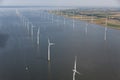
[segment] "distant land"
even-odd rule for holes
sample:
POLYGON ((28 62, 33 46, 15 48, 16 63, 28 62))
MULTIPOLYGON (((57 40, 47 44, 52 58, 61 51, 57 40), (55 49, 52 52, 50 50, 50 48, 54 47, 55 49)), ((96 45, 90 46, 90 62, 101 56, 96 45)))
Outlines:
POLYGON ((76 8, 78 9, 73 9, 59 10, 50 11, 50 12, 55 14, 60 15, 67 17, 72 18, 79 20, 81 20, 96 24, 101 25, 107 27, 105 26, 116 29, 120 29, 120 8, 76 8))

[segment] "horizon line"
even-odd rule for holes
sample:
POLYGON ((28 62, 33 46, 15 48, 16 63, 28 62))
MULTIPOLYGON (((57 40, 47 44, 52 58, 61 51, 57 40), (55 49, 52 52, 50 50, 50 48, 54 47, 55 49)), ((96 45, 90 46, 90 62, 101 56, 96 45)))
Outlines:
POLYGON ((50 5, 46 5, 48 6, 44 5, 40 6, 41 5, 26 5, 28 6, 24 5, 0 5, 0 7, 90 7, 94 8, 92 7, 99 8, 106 8, 104 7, 109 8, 120 8, 120 6, 58 6, 54 5, 56 6, 50 5))

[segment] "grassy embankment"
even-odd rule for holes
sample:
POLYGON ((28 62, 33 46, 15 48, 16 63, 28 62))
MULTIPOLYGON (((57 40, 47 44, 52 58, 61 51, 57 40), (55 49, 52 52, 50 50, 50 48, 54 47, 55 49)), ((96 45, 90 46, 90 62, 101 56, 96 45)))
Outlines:
MULTIPOLYGON (((104 26, 106 26, 106 13, 94 12, 96 13, 83 12, 85 13, 82 12, 81 14, 79 11, 79 14, 77 13, 74 14, 74 16, 73 16, 73 12, 67 11, 59 11, 55 12, 57 11, 52 11, 52 13, 59 15, 61 15, 67 17, 76 19, 85 21, 96 24, 104 26)), ((117 12, 117 14, 112 12, 112 13, 113 14, 109 13, 110 14, 108 18, 107 19, 107 27, 108 27, 116 29, 120 29, 120 19, 119 21, 120 17, 120 13, 117 12)))

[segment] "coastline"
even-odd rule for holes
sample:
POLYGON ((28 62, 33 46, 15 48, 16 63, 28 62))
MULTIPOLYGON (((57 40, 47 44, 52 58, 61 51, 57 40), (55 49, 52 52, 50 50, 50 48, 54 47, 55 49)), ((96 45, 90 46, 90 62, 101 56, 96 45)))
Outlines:
POLYGON ((68 13, 64 14, 63 12, 59 11, 57 13, 53 11, 54 12, 50 12, 50 13, 62 16, 73 19, 75 19, 88 22, 89 23, 91 23, 105 27, 112 28, 113 29, 120 30, 120 21, 111 19, 107 19, 107 24, 106 22, 106 18, 99 18, 95 16, 79 15, 69 15, 69 13, 67 14, 68 13))

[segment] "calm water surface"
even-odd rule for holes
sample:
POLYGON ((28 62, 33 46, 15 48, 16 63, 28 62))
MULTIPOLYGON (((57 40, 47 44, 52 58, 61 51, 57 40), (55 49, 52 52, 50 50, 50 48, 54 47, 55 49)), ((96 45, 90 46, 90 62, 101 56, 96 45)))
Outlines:
POLYGON ((25 25, 25 24, 20 17, 15 13, 17 12, 13 9, 2 9, 1 7, 0 12, 0 65, 0 80, 72 80, 72 76, 73 72, 72 72, 74 64, 74 59, 76 55, 77 57, 77 71, 78 71, 83 74, 81 75, 77 75, 76 73, 76 80, 120 80, 120 31, 108 28, 107 33, 107 39, 105 42, 104 37, 105 30, 104 27, 93 24, 88 23, 87 29, 86 33, 85 28, 87 23, 83 21, 81 21, 75 20, 75 25, 74 30, 72 24, 72 19, 66 18, 65 19, 65 25, 64 22, 64 17, 55 15, 53 15, 53 24, 52 21, 52 14, 46 12, 42 10, 40 10, 20 9, 19 11, 21 15, 25 16, 25 19, 28 19, 31 25, 29 25, 29 30, 25 25), (51 60, 49 63, 47 60, 47 50, 48 44, 47 40, 49 36, 50 41, 54 43, 55 43, 55 45, 51 47, 51 60), (40 39, 40 43, 41 44, 37 45, 37 32, 40 27, 40 36, 39 34, 40 39), (33 37, 31 34, 31 28, 32 24, 34 26, 33 31, 33 37))

